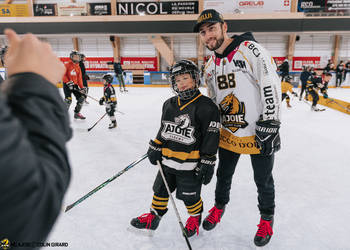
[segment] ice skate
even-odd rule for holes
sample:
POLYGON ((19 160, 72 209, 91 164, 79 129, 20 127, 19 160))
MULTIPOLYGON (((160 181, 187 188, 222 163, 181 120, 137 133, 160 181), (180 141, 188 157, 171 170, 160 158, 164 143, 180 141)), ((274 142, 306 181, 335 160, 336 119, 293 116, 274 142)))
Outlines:
POLYGON ((254 242, 256 246, 264 246, 269 243, 270 240, 273 234, 273 229, 272 231, 273 225, 273 215, 261 215, 260 223, 256 226, 258 226, 258 230, 254 238, 254 242))
POLYGON ((199 226, 201 222, 201 214, 197 214, 197 215, 190 216, 186 222, 185 230, 187 237, 190 237, 197 233, 198 236, 199 232, 199 226))
POLYGON ((203 222, 203 229, 207 230, 208 231, 214 229, 219 221, 220 223, 221 218, 223 215, 225 210, 225 206, 220 207, 222 206, 215 205, 209 212, 209 214, 205 219, 203 222), (221 208, 218 208, 219 207, 221 208))
POLYGON ((74 113, 74 119, 79 119, 84 120, 87 118, 85 117, 80 113, 74 113))

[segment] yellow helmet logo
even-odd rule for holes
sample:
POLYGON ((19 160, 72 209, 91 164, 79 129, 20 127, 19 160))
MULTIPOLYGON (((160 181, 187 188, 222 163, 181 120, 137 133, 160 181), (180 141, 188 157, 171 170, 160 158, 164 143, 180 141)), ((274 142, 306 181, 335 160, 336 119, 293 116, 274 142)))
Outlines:
POLYGON ((1 249, 2 249, 6 250, 10 248, 10 241, 6 238, 2 240, 1 239, 0 245, 1 249))
POLYGON ((239 101, 237 97, 232 93, 223 98, 219 105, 221 111, 222 119, 222 125, 226 128, 230 130, 234 133, 235 132, 240 128, 245 128, 248 124, 245 120, 245 105, 244 103, 239 101))

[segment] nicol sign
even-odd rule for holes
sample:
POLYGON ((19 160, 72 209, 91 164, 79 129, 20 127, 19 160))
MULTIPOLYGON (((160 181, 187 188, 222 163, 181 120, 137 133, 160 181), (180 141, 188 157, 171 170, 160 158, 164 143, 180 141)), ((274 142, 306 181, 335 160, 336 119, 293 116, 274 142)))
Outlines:
POLYGON ((198 14, 198 1, 179 1, 175 2, 117 2, 117 15, 155 15, 178 14, 198 14))

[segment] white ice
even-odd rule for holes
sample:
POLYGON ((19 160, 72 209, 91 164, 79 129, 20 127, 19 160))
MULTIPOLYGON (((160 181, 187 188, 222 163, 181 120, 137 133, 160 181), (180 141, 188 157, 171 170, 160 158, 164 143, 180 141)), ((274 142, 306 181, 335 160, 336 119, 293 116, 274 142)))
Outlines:
MULTIPOLYGON (((145 160, 87 199, 67 213, 63 212, 65 206, 69 205, 146 153, 149 140, 155 137, 159 127, 162 103, 173 94, 168 88, 140 88, 129 88, 129 93, 124 94, 118 93, 118 107, 125 115, 117 114, 118 128, 112 130, 108 129, 109 120, 107 116, 89 133, 76 131, 68 146, 72 169, 72 179, 64 201, 62 212, 46 242, 68 242, 70 250, 100 249, 145 250, 152 249, 187 249, 185 241, 181 234, 174 210, 169 202, 169 212, 164 216, 153 238, 126 231, 131 219, 149 211, 149 207, 152 199, 152 185, 158 169, 145 160)), ((276 187, 276 208, 274 234, 270 242, 264 249, 287 250, 297 250, 350 249, 349 237, 350 227, 350 155, 349 137, 350 116, 340 112, 328 109, 324 112, 311 112, 309 105, 292 98, 291 102, 292 108, 287 110, 285 101, 282 106, 282 126, 281 130, 282 148, 277 154, 273 173, 276 187)), ((231 191, 231 200, 220 223, 213 231, 207 232, 200 228, 199 236, 190 238, 193 249, 209 250, 256 249, 253 242, 259 220, 257 205, 257 195, 249 156, 240 156, 231 191)), ((84 121, 72 121, 73 129, 91 127, 104 112, 104 107, 89 98, 90 104, 83 107, 82 113, 88 118, 84 121)), ((216 178, 214 175, 212 182, 201 190, 204 203, 204 218, 213 204, 216 178)), ((350 101, 350 89, 330 89, 329 96, 350 101)), ((184 224, 188 217, 184 204, 180 200, 175 200, 184 224)), ((90 88, 89 94, 99 99, 102 95, 102 88, 90 88)), ((74 104, 70 111, 71 117, 74 104)))

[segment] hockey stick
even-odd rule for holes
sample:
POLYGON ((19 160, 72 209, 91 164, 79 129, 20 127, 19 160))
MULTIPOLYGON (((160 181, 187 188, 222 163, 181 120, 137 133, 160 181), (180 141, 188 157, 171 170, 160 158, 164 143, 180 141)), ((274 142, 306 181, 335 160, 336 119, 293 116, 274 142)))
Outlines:
MULTIPOLYGON (((79 91, 78 91, 80 94, 85 95, 95 101, 99 103, 99 102, 100 101, 95 98, 91 96, 86 94, 79 91)), ((123 115, 124 115, 126 114, 118 110, 114 110, 117 112, 123 115)))
POLYGON ((96 123, 89 128, 87 129, 81 128, 77 128, 74 130, 81 132, 88 132, 92 130, 106 115, 108 113, 104 113, 104 115, 100 118, 99 119, 96 123))
POLYGON ((71 209, 89 197, 96 192, 101 189, 114 180, 118 177, 120 176, 133 167, 146 158, 147 158, 147 154, 146 154, 142 156, 142 157, 130 164, 125 168, 119 172, 115 175, 110 178, 103 183, 98 186, 82 197, 73 203, 67 206, 65 210, 65 212, 69 211, 71 209))
POLYGON ((92 130, 103 118, 108 114, 106 113, 104 113, 104 114, 94 125, 87 129, 88 132, 92 130))
POLYGON ((182 222, 178 211, 176 205, 174 201, 171 193, 167 182, 162 169, 161 165, 159 161, 157 161, 157 164, 159 168, 159 170, 161 174, 163 181, 165 185, 170 199, 175 211, 181 229, 184 237, 185 237, 186 242, 189 249, 190 250, 192 250, 192 248, 189 241, 185 231, 185 229, 182 222))

